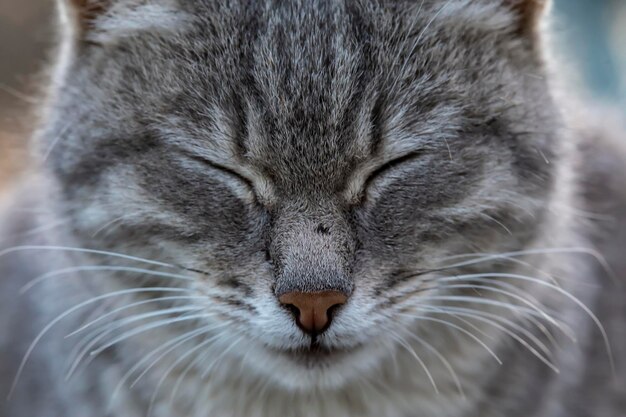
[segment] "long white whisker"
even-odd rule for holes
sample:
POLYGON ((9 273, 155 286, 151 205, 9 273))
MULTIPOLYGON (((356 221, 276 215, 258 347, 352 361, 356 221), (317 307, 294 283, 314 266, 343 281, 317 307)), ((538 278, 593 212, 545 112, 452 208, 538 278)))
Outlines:
MULTIPOLYGON (((508 252, 501 253, 497 253, 477 259, 439 267, 442 268, 449 269, 473 265, 479 263, 485 262, 493 260, 511 258, 520 256, 535 255, 560 254, 583 254, 588 255, 595 259, 603 268, 608 275, 616 282, 618 281, 615 273, 604 257, 598 252, 592 249, 579 247, 573 247, 569 248, 554 248, 532 249, 508 252)), ((440 260, 453 259, 460 256, 467 256, 465 255, 453 255, 453 256, 441 258, 440 260)))
POLYGON ((167 377, 176 367, 190 356, 199 350, 211 343, 215 343, 212 337, 190 349, 173 362, 171 366, 166 369, 162 376, 157 383, 149 404, 147 416, 149 417, 152 416, 153 407, 155 402, 161 386, 164 382, 167 377))
POLYGON ((219 355, 217 356, 202 374, 203 379, 207 377, 210 372, 213 368, 214 365, 220 360, 230 351, 243 339, 245 335, 243 335, 237 339, 230 345, 219 355))
POLYGON ((452 328, 464 334, 469 337, 481 346, 496 360, 499 365, 502 365, 502 362, 498 356, 488 345, 475 335, 467 330, 455 324, 445 320, 439 319, 432 317, 422 315, 418 316, 406 313, 398 313, 398 314, 418 320, 429 321, 441 324, 452 328))
MULTIPOLYGON (((558 325, 557 321, 538 306, 530 301, 510 291, 505 290, 491 286, 483 285, 479 286, 467 284, 455 284, 451 285, 446 285, 441 288, 448 289, 471 289, 482 290, 504 295, 512 298, 516 300, 521 302, 537 312, 546 320, 557 327, 558 325)), ((451 281, 456 282, 454 279, 450 279, 451 281)), ((440 281, 445 281, 448 279, 443 279, 440 281)))
POLYGON ((421 344, 434 354, 442 363, 446 368, 452 377, 455 384, 461 396, 465 399, 465 394, 457 374, 453 367, 452 367, 450 363, 434 346, 418 336, 412 333, 407 331, 406 334, 421 344))
MULTIPOLYGON (((81 266, 69 267, 48 272, 37 277, 26 284, 21 288, 20 293, 23 294, 39 283, 53 277, 76 272, 92 272, 96 271, 125 272, 136 273, 164 278, 169 278, 174 280, 189 281, 194 281, 194 278, 184 275, 170 273, 139 268, 120 266, 112 266, 86 265, 81 266)), ((134 275, 133 278, 137 278, 134 275)))
POLYGON ((33 250, 41 250, 60 251, 84 253, 102 255, 140 262, 153 265, 169 268, 180 270, 181 267, 171 264, 166 263, 123 254, 108 251, 91 249, 61 246, 30 245, 26 245, 22 246, 16 246, 0 251, 0 258, 5 256, 8 254, 22 251, 33 250))
MULTIPOLYGON (((170 351, 176 348, 178 346, 174 346, 170 349, 168 349, 168 352, 163 352, 160 356, 155 359, 135 378, 130 385, 131 388, 135 386, 146 373, 152 368, 170 351)), ((229 323, 222 323, 218 325, 208 327, 208 331, 202 334, 205 334, 230 325, 229 323)), ((222 335, 217 334, 204 341, 210 340, 214 340, 220 337, 222 335)))
POLYGON ((125 384, 128 379, 154 356, 161 353, 148 367, 144 369, 134 382, 130 385, 130 389, 155 365, 168 354, 193 338, 201 336, 213 330, 214 326, 205 326, 205 327, 187 332, 177 337, 154 349, 146 355, 127 371, 122 377, 116 386, 110 400, 110 409, 121 389, 125 384))
MULTIPOLYGON (((95 331, 92 339, 85 346, 77 356, 70 368, 65 379, 69 379, 79 365, 83 358, 99 342, 114 331, 134 322, 143 320, 154 317, 182 312, 199 311, 203 308, 197 307, 181 307, 158 311, 133 316, 110 323, 102 329, 95 331)), ((96 355, 91 355, 90 361, 94 359, 96 355)), ((91 335, 86 337, 87 341, 93 336, 91 335)), ((168 321, 166 320, 161 320, 160 322, 168 321)), ((121 334, 123 336, 129 332, 121 334)), ((160 321, 152 322, 153 323, 157 323, 160 321)))
MULTIPOLYGON (((480 335, 488 339, 494 340, 493 336, 492 336, 488 334, 477 326, 462 317, 458 316, 459 315, 449 314, 452 316, 457 320, 470 328, 480 335)), ((432 308, 437 308, 433 306, 432 308)))
POLYGON ((471 274, 459 276, 459 278, 486 278, 490 277, 497 278, 507 278, 530 282, 550 288, 571 300, 583 310, 592 320, 600 332, 602 336, 609 359, 612 370, 615 373, 615 366, 612 351, 607 333, 602 324, 595 314, 581 301, 576 297, 560 287, 545 281, 535 278, 517 274, 499 273, 487 273, 483 274, 471 274))
POLYGON ((481 216, 493 222, 502 228, 509 236, 513 236, 513 232, 503 223, 492 216, 489 215, 485 213, 480 213, 481 216))
MULTIPOLYGON (((512 321, 493 314, 475 310, 450 307, 432 309, 426 306, 418 308, 422 311, 430 311, 442 314, 449 314, 449 311, 457 315, 461 315, 467 317, 486 323, 502 331, 513 338, 526 347, 531 349, 534 354, 536 350, 523 339, 497 322, 501 322, 512 327, 527 337, 547 356, 552 357, 553 354, 548 347, 533 334, 523 327, 517 324, 512 321)), ((541 355, 540 359, 547 361, 552 365, 551 368, 555 369, 554 365, 546 358, 541 355)))
MULTIPOLYGON (((485 323, 489 324, 502 331, 514 339, 531 352, 536 357, 556 373, 560 373, 559 369, 547 358, 533 346, 525 340, 497 322, 485 318, 480 315, 476 315, 467 313, 459 312, 458 310, 454 310, 455 314, 463 315, 485 323)), ((419 307, 419 310, 426 311, 434 311, 441 314, 446 314, 446 310, 442 308, 435 310, 431 310, 427 307, 419 307)), ((545 349, 549 350, 546 346, 539 341, 541 350, 545 349)))
POLYGON ((443 296, 426 296, 418 298, 421 301, 444 301, 468 303, 472 303, 505 308, 510 310, 512 308, 519 312, 540 317, 544 316, 533 309, 532 309, 518 305, 494 300, 471 296, 443 296))
POLYGON ((100 233, 111 226, 124 220, 130 217, 138 216, 137 215, 142 212, 138 212, 140 211, 128 214, 127 214, 114 218, 114 219, 107 222, 101 226, 94 232, 93 231, 92 237, 95 237, 100 233))
MULTIPOLYGON (((180 374, 175 383, 170 396, 170 403, 174 400, 177 393, 180 388, 180 386, 189 372, 196 366, 201 362, 205 360, 211 352, 210 350, 202 354, 198 354, 183 370, 180 374)), ((224 336, 219 334, 214 336, 207 340, 213 341, 224 336)))
POLYGON ((401 336, 396 334, 392 332, 388 332, 389 335, 408 352, 411 356, 415 358, 425 372, 430 382, 433 387, 436 394, 439 394, 439 390, 437 386, 431 373, 424 362, 415 351, 401 336))
POLYGON ((98 301, 113 297, 134 293, 151 292, 190 292, 189 290, 163 287, 153 287, 151 288, 136 288, 117 291, 101 295, 87 300, 65 311, 58 316, 44 327, 29 346, 19 366, 7 398, 11 399, 20 377, 29 358, 36 345, 51 328, 62 320, 78 310, 98 301))
POLYGON ((45 152, 43 158, 43 162, 47 161, 52 152, 60 140, 61 140, 72 125, 72 123, 67 123, 59 132, 49 146, 45 152))
POLYGON ((118 337, 95 350, 89 354, 95 357, 105 350, 124 340, 137 335, 157 328, 173 324, 207 317, 206 313, 202 314, 193 315, 182 317, 178 317, 165 320, 161 320, 147 324, 135 329, 124 333, 118 337))
MULTIPOLYGON (((128 317, 123 317, 105 324, 93 332, 97 333, 108 330, 115 330, 131 323, 149 318, 176 313, 194 311, 202 310, 204 308, 200 306, 181 306, 179 307, 174 307, 166 309, 160 309, 144 313, 132 315, 128 317)), ((79 328, 66 336, 66 338, 70 337, 79 333, 79 328)))
POLYGON ((438 259, 438 261, 448 260, 452 260, 460 258, 475 258, 468 261, 463 262, 463 264, 454 264, 450 266, 444 266, 439 268, 444 269, 451 269, 457 267, 454 265, 465 266, 469 266, 494 260, 501 260, 529 268, 539 273, 556 284, 556 281, 554 277, 548 273, 538 268, 529 262, 518 259, 513 256, 509 256, 505 253, 500 254, 476 252, 478 253, 459 254, 445 257, 438 259))
POLYGON ((90 327, 101 321, 105 320, 105 319, 123 311, 142 305, 154 303, 167 301, 196 300, 207 299, 203 296, 170 296, 168 297, 161 297, 153 299, 144 300, 132 303, 112 310, 99 317, 85 324, 66 336, 66 337, 70 337, 85 330, 90 327))
POLYGON ((25 237, 35 235, 61 226, 65 224, 70 220, 64 218, 63 220, 59 220, 43 225, 36 227, 19 234, 18 237, 25 237))
MULTIPOLYGON (((507 288, 513 291, 518 291, 524 295, 527 299, 540 306, 541 302, 527 292, 507 282, 504 282, 500 280, 487 279, 483 278, 468 278, 469 281, 487 283, 491 285, 495 285, 507 288)), ((575 334, 571 327, 559 320, 554 326, 573 342, 577 342, 575 334)), ((533 316, 526 316, 525 318, 533 322, 551 341, 555 345, 557 345, 556 341, 551 333, 533 316)))

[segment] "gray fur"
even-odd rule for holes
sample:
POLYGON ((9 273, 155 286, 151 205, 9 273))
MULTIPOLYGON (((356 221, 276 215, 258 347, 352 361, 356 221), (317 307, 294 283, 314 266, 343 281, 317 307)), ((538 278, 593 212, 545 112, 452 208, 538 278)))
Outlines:
POLYGON ((371 417, 474 416, 618 416, 625 413, 626 369, 623 249, 626 245, 623 147, 592 130, 574 126, 554 95, 530 0, 306 1, 114 0, 93 8, 89 15, 60 2, 64 33, 37 139, 37 170, 7 207, 3 247, 12 248, 0 260, 2 276, 1 367, 0 390, 8 392, 30 342, 46 324, 86 299, 117 291, 146 290, 94 301, 59 322, 38 344, 18 379, 11 400, 0 406, 0 417, 169 416, 367 416, 371 417), (338 290, 351 296, 335 313, 330 328, 312 343, 276 298, 286 292, 338 290), (51 246, 96 249, 162 263, 56 248, 51 246), (64 380, 77 352, 85 354, 72 378, 64 380), (48 272, 24 297, 18 288, 48 272), (115 387, 131 368, 137 370, 118 391, 115 387), (154 365, 133 385, 132 381, 153 361, 154 365), (524 251, 511 259, 493 255, 524 251), (604 329, 609 336, 611 357, 603 340, 604 329), (65 337, 93 320, 84 331, 65 337), (67 25, 80 14, 80 24, 67 25))

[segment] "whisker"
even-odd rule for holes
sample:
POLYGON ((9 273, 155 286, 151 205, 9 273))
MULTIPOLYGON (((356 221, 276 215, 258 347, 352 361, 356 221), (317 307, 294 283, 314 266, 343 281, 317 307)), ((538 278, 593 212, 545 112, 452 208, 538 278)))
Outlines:
MULTIPOLYGON (((459 319, 459 315, 472 318, 477 315, 501 322, 513 328, 527 337, 539 347, 546 356, 552 357, 553 355, 552 351, 532 333, 522 326, 508 319, 489 313, 472 309, 446 306, 441 308, 437 307, 424 306, 419 308, 422 310, 427 309, 434 312, 449 315, 459 319)), ((493 324, 492 324, 493 327, 501 328, 493 324)), ((553 341, 553 338, 548 337, 549 340, 553 341)), ((554 345, 556 346, 556 341, 554 341, 554 345)), ((524 317, 527 319, 530 317, 524 317)))
POLYGON ((438 388, 431 373, 424 362, 415 351, 401 336, 394 333, 388 331, 388 334, 406 350, 411 356, 415 358, 425 372, 430 382, 433 387, 436 394, 440 393, 438 388))
POLYGON ((113 252, 101 250, 62 246, 42 245, 25 245, 21 246, 16 246, 0 251, 0 258, 12 253, 31 250, 40 250, 59 251, 94 254, 129 260, 171 269, 186 270, 193 272, 201 273, 206 275, 210 275, 208 272, 173 264, 152 260, 134 256, 113 252))
MULTIPOLYGON (((470 281, 481 282, 508 288, 513 291, 517 291, 525 296, 529 300, 538 305, 542 303, 529 293, 509 283, 498 280, 479 278, 471 278, 470 281)), ((557 319, 556 323, 551 323, 567 337, 573 342, 576 343, 577 341, 574 330, 565 323, 557 319)), ((555 345, 557 344, 552 335, 541 323, 532 316, 526 316, 526 319, 533 321, 534 324, 541 329, 546 336, 552 340, 555 345)), ((455 281, 463 281, 457 277, 456 277, 455 281)))
MULTIPOLYGON (((184 312, 201 310, 204 308, 200 306, 182 306, 180 307, 176 307, 165 309, 161 309, 144 313, 132 315, 128 317, 123 317, 104 324, 94 331, 93 333, 98 333, 107 330, 115 330, 132 323, 138 321, 159 316, 184 312)), ((67 338, 71 337, 79 333, 79 329, 78 329, 65 336, 67 338)))
POLYGON ((103 255, 134 261, 169 268, 180 269, 178 266, 162 262, 150 260, 138 257, 108 251, 73 247, 61 246, 30 245, 29 245, 22 246, 16 246, 0 251, 0 257, 4 257, 8 254, 22 251, 33 250, 41 250, 60 251, 84 253, 103 255))
MULTIPOLYGON (((540 348, 546 356, 552 356, 553 354, 547 346, 537 338, 537 337, 522 326, 510 320, 491 313, 464 308, 452 307, 447 306, 442 308, 436 308, 436 312, 442 314, 449 314, 449 312, 453 312, 458 315, 462 315, 466 317, 470 317, 489 324, 509 334, 509 330, 491 321, 501 322, 513 328, 527 337, 540 348), (478 317, 483 317, 480 319, 476 318, 478 317)), ((421 310, 427 309, 432 310, 430 307, 424 306, 418 308, 421 310)))
POLYGON ((475 335, 467 330, 455 324, 448 321, 427 316, 416 316, 411 314, 405 313, 397 313, 403 316, 418 320, 429 321, 441 324, 452 328, 464 334, 469 337, 481 346, 496 360, 499 365, 502 365, 502 362, 498 356, 488 345, 475 335))
POLYGON ((223 351, 220 355, 215 358, 214 359, 207 369, 203 372, 201 377, 203 378, 203 379, 207 377, 210 372, 213 368, 214 365, 220 360, 231 350, 243 339, 245 335, 243 335, 237 339, 223 351))
POLYGON ((466 397, 458 376, 456 372, 444 355, 431 344, 427 342, 423 339, 416 335, 412 333, 407 331, 407 335, 412 338, 425 347, 435 355, 442 363, 446 368, 452 377, 455 384, 461 396, 465 399, 466 397))
POLYGON ((105 223, 92 233, 92 237, 95 237, 100 233, 104 231, 111 226, 112 226, 128 218, 133 217, 138 215, 142 212, 133 212, 135 213, 126 214, 115 218, 105 223))
POLYGON ((493 222, 502 228, 509 236, 513 236, 513 232, 503 223, 492 216, 487 214, 483 212, 479 215, 493 222))
POLYGON ((169 353, 186 342, 196 337, 201 336, 210 330, 206 328, 202 328, 194 330, 185 333, 152 350, 138 362, 129 369, 122 377, 115 387, 107 408, 108 412, 111 413, 113 405, 122 388, 126 383, 127 380, 152 357, 164 349, 163 354, 159 356, 157 360, 161 359, 169 353))
MULTIPOLYGON (((493 336, 492 336, 488 334, 477 326, 472 323, 468 320, 464 319, 464 318, 454 314, 448 314, 453 317, 461 323, 467 326, 473 330, 480 335, 488 339, 493 340, 494 340, 493 336)), ((431 308, 436 308, 438 307, 431 306, 431 308)))
POLYGON ((43 232, 59 227, 66 224, 70 220, 65 219, 63 220, 59 220, 43 225, 36 227, 21 233, 15 237, 26 237, 36 235, 43 232))
POLYGON ((169 374, 181 363, 194 353, 203 348, 211 343, 215 343, 215 341, 211 338, 191 348, 186 352, 174 361, 165 371, 162 376, 157 383, 150 401, 148 409, 147 416, 149 417, 153 415, 153 409, 156 398, 160 390, 160 388, 169 374))
POLYGON ((208 317, 207 312, 202 314, 192 315, 191 316, 179 317, 153 322, 124 333, 118 337, 95 350, 90 353, 91 356, 96 356, 105 350, 124 340, 157 328, 166 326, 177 323, 208 317))
MULTIPOLYGON (((547 279, 556 283, 556 279, 551 275, 543 270, 538 268, 534 265, 528 262, 518 259, 513 256, 508 256, 505 254, 498 255, 498 259, 504 260, 504 261, 519 265, 532 269, 532 270, 541 274, 547 279)), ((495 255, 492 253, 479 253, 472 253, 449 256, 443 259, 450 260, 460 258, 474 258, 478 257, 479 259, 474 259, 477 263, 490 261, 492 259, 484 260, 480 259, 495 255)))
POLYGON ((194 278, 188 276, 140 268, 120 266, 83 265, 81 266, 70 267, 48 272, 37 277, 26 284, 19 290, 22 295, 41 282, 56 276, 68 274, 75 272, 91 272, 98 271, 121 272, 126 272, 143 274, 165 278, 170 278, 175 280, 190 281, 194 281, 194 278))
POLYGON ((560 287, 545 281, 535 278, 517 274, 497 273, 486 273, 484 274, 471 274, 458 276, 457 278, 486 278, 490 277, 497 278, 509 278, 534 283, 551 289, 555 291, 569 299, 581 308, 594 323, 600 332, 604 342, 607 353, 609 357, 609 361, 613 372, 615 372, 615 366, 612 351, 607 333, 602 324, 595 314, 581 301, 573 295, 560 287))
MULTIPOLYGON (((177 379, 172 390, 170 398, 170 403, 174 400, 177 393, 180 388, 180 386, 189 372, 196 366, 201 362, 204 361, 211 352, 209 351, 196 355, 196 358, 191 361, 183 370, 177 379)), ((214 336, 207 340, 213 341, 224 336, 219 334, 214 336)))
POLYGON ((620 286, 621 284, 617 277, 617 275, 603 256, 598 252, 592 249, 577 247, 571 248, 552 248, 534 249, 488 254, 483 253, 454 255, 438 258, 438 262, 466 257, 480 256, 479 258, 444 266, 426 269, 402 276, 402 280, 408 280, 422 276, 426 274, 437 272, 442 272, 447 270, 469 266, 496 260, 503 260, 527 266, 537 270, 549 279, 554 285, 559 285, 555 278, 525 261, 515 260, 515 257, 524 256, 540 255, 559 254, 583 254, 591 256, 603 269, 613 282, 620 286))
MULTIPOLYGON (((525 340, 505 327, 496 322, 477 315, 455 311, 456 314, 465 315, 466 317, 470 317, 476 320, 482 321, 499 329, 517 341, 557 374, 561 372, 552 362, 525 340)), ((548 348, 533 335, 533 342, 538 344, 539 349, 549 352, 550 354, 546 353, 550 357, 551 353, 548 348)), ((442 314, 446 314, 445 309, 439 309, 435 312, 442 314)), ((428 309, 428 307, 420 307, 419 309, 423 311, 433 311, 428 309)))
MULTIPOLYGON (((131 388, 135 386, 145 374, 161 360, 168 353, 164 352, 146 367, 133 381, 130 385, 131 388)), ((230 325, 230 323, 221 323, 220 325, 214 326, 210 326, 208 331, 202 334, 205 334, 230 325)), ((205 340, 214 340, 222 336, 218 334, 213 336, 205 340)), ((175 349, 175 345, 171 350, 175 349)), ((170 351, 170 349, 167 350, 170 351)))
MULTIPOLYGON (((607 274, 611 276, 613 280, 617 281, 617 276, 616 274, 603 256, 598 252, 592 249, 579 247, 572 247, 570 248, 552 248, 532 249, 500 253, 488 254, 478 259, 457 263, 456 264, 443 266, 442 268, 447 269, 457 268, 476 264, 493 260, 508 258, 512 258, 520 256, 535 255, 562 254, 583 254, 588 255, 595 259, 603 268, 607 274)), ((456 255, 442 258, 439 260, 453 259, 463 256, 469 256, 467 255, 456 255)), ((440 270, 444 269, 436 269, 440 270)))
POLYGON ((9 392, 7 399, 11 399, 27 361, 37 344, 50 329, 62 320, 78 310, 96 302, 109 298, 124 295, 135 293, 160 292, 185 292, 189 293, 190 291, 185 289, 162 287, 151 287, 149 288, 136 288, 112 292, 88 299, 65 311, 59 315, 44 327, 29 346, 19 366, 9 392))
MULTIPOLYGON (((487 291, 505 295, 514 299, 521 302, 537 312, 545 319, 555 326, 559 326, 556 320, 539 307, 525 298, 518 295, 510 291, 504 290, 491 286, 487 286, 483 285, 479 286, 468 284, 456 284, 452 285, 446 285, 439 288, 446 289, 474 289, 487 291)), ((456 282, 455 278, 450 278, 451 281, 456 282)), ((445 281, 448 279, 443 279, 440 281, 445 281)))
POLYGON ((135 381, 130 384, 129 388, 133 388, 145 374, 161 360, 170 353, 180 346, 196 337, 202 336, 210 332, 216 328, 213 326, 205 326, 205 327, 187 332, 177 337, 154 349, 128 370, 122 377, 116 386, 111 397, 109 409, 111 407, 120 391, 130 377, 153 357, 161 352, 161 354, 143 370, 135 380, 135 381))
POLYGON ((540 317, 543 317, 543 315, 532 309, 517 305, 495 300, 471 296, 445 296, 435 296, 419 297, 420 301, 444 301, 480 304, 509 309, 514 308, 516 311, 540 317))
MULTIPOLYGON (((144 320, 149 318, 182 312, 199 311, 203 309, 199 307, 181 307, 177 308, 169 309, 147 313, 129 317, 124 319, 120 319, 108 324, 102 329, 98 329, 83 339, 88 341, 77 356, 70 368, 65 379, 69 379, 85 356, 94 346, 108 335, 125 326, 134 322, 144 320)), ((91 355, 89 362, 94 359, 96 355, 91 355)), ((168 320, 161 320, 153 323, 157 323, 166 321, 168 320)), ((122 334, 122 336, 128 333, 128 332, 122 334)))
POLYGON ((166 301, 196 300, 207 299, 203 296, 170 296, 168 297, 161 297, 153 299, 144 300, 132 303, 112 310, 85 324, 66 336, 66 338, 70 337, 87 329, 88 328, 101 321, 120 312, 142 305, 166 301))
POLYGON ((67 123, 60 131, 53 140, 48 147, 45 152, 42 159, 44 162, 48 160, 54 149, 60 140, 61 140, 72 125, 72 123, 67 123))

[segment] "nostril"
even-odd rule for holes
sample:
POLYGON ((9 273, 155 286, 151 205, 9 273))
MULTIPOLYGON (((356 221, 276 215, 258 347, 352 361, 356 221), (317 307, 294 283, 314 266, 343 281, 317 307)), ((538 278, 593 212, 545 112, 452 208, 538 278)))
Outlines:
POLYGON ((324 291, 322 292, 293 292, 281 295, 278 300, 292 312, 297 323, 302 330, 311 335, 316 335, 325 331, 329 326, 333 315, 336 310, 347 301, 347 296, 340 292, 336 291, 324 291))
POLYGON ((297 321, 299 321, 300 315, 300 311, 295 305, 291 304, 283 304, 284 307, 288 310, 289 310, 296 320, 297 321))
POLYGON ((336 304, 332 306, 327 310, 327 314, 329 322, 332 321, 333 318, 336 312, 344 303, 340 303, 342 304, 336 304))

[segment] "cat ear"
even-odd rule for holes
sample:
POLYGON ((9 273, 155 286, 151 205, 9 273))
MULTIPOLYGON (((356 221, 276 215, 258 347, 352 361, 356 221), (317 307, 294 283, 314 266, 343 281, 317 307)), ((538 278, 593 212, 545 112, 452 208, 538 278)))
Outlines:
POLYGON ((68 21, 67 23, 73 25, 77 30, 75 35, 81 38, 85 38, 88 33, 94 29, 96 20, 101 16, 105 15, 112 7, 112 0, 61 0, 61 7, 68 21))
POLYGON ((505 4, 505 6, 512 8, 518 18, 517 24, 517 28, 520 33, 524 35, 536 36, 538 32, 541 20, 546 11, 549 7, 551 0, 498 0, 505 4))
POLYGON ((183 12, 171 1, 161 0, 156 0, 148 2, 137 0, 60 0, 64 24, 72 28, 71 35, 80 42, 96 44, 106 44, 125 37, 132 36, 141 32, 173 32, 185 28, 187 24, 193 21, 193 16, 183 12))

